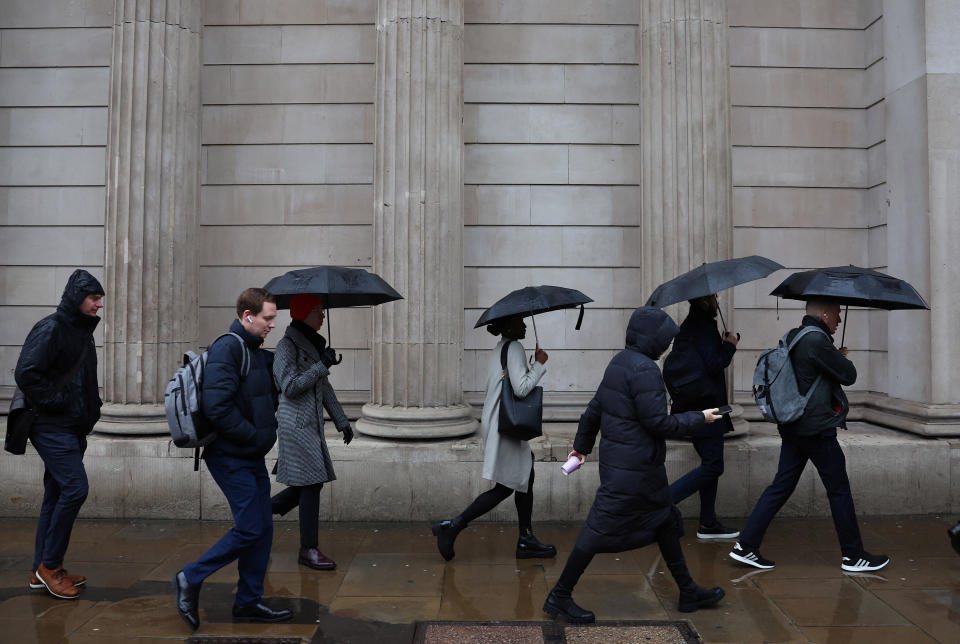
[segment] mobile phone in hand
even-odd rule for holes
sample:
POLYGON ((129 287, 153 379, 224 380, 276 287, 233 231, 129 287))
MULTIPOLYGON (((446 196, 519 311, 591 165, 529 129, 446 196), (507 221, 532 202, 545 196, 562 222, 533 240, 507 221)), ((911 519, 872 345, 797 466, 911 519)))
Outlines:
POLYGON ((729 405, 725 405, 720 407, 719 407, 717 412, 715 413, 718 415, 727 415, 731 413, 733 408, 729 405))

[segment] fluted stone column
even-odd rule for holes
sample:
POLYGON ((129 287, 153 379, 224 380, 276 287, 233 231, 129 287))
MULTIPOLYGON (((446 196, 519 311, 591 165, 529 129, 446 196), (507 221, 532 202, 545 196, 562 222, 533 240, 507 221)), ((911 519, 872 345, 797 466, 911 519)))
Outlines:
POLYGON ((397 438, 435 438, 470 434, 478 427, 463 399, 461 368, 463 349, 462 73, 463 0, 379 0, 377 21, 376 114, 374 180, 374 269, 403 294, 405 300, 374 308, 371 399, 363 408, 358 430, 367 435, 397 438))
MULTIPOLYGON (((732 188, 729 137, 729 90, 725 0, 642 0, 639 35, 641 100, 641 277, 644 293, 649 295, 657 285, 704 263, 732 257, 733 233, 731 209, 732 188)), ((733 327, 732 290, 720 294, 721 309, 728 326, 733 327)), ((734 423, 743 430, 745 423, 737 418, 734 423)), ((684 311, 672 307, 675 315, 684 311)))
POLYGON ((96 431, 120 434, 150 434, 167 432, 162 407, 164 388, 185 350, 198 346, 198 254, 200 73, 201 0, 162 2, 147 0, 115 0, 107 156, 107 196, 105 230, 105 348, 104 373, 105 407, 96 431))

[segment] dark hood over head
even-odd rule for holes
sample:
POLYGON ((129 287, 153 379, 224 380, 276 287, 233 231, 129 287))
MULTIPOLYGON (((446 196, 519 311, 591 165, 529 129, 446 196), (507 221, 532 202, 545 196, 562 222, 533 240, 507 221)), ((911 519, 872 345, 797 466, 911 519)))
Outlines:
POLYGON ((626 335, 626 347, 639 352, 653 359, 657 359, 669 346, 673 339, 680 331, 678 325, 661 309, 653 307, 639 307, 632 314, 628 324, 626 335))
POLYGON ((72 319, 91 318, 91 324, 94 319, 98 321, 99 317, 82 315, 79 310, 79 306, 88 295, 93 294, 105 295, 105 291, 99 281, 88 272, 82 269, 77 269, 71 275, 64 289, 58 311, 72 319))

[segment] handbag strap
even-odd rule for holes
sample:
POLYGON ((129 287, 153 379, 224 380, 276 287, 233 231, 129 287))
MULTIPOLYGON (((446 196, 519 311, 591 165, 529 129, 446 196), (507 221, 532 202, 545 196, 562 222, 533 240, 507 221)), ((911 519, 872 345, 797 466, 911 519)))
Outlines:
POLYGON ((512 340, 507 340, 504 344, 502 348, 501 355, 501 366, 503 371, 503 375, 506 376, 506 364, 508 351, 511 341, 512 340))

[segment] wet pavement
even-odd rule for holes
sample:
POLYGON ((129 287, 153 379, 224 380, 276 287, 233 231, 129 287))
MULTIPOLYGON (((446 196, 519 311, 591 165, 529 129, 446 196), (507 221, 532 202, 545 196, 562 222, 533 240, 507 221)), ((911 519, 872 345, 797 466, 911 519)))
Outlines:
MULTIPOLYGON (((654 546, 621 554, 598 555, 575 590, 575 600, 604 620, 687 621, 705 642, 960 642, 960 558, 951 550, 946 534, 954 516, 861 518, 865 546, 872 552, 890 554, 893 563, 877 573, 844 573, 830 519, 776 519, 760 551, 778 563, 774 570, 762 571, 737 565, 726 556, 732 544, 698 542, 692 522, 682 543, 692 573, 700 585, 721 585, 728 593, 718 607, 687 615, 676 612, 677 591, 654 546)), ((297 565, 298 532, 296 522, 278 522, 265 589, 271 605, 294 609, 295 620, 284 624, 233 624, 230 615, 237 564, 221 570, 205 582, 201 596, 201 628, 195 635, 287 637, 316 642, 413 642, 418 622, 538 622, 549 621, 541 611, 542 602, 558 575, 579 531, 579 524, 539 524, 534 527, 542 541, 558 545, 557 560, 515 560, 515 525, 474 523, 457 539, 455 560, 444 563, 426 524, 321 524, 321 550, 339 563, 336 572, 313 572, 297 565)), ((182 641, 192 635, 174 610, 170 579, 180 568, 206 550, 230 526, 229 522, 114 520, 82 520, 76 525, 65 567, 89 579, 78 600, 58 600, 27 587, 35 523, 28 519, 0 519, 0 641, 17 643, 182 641)))

